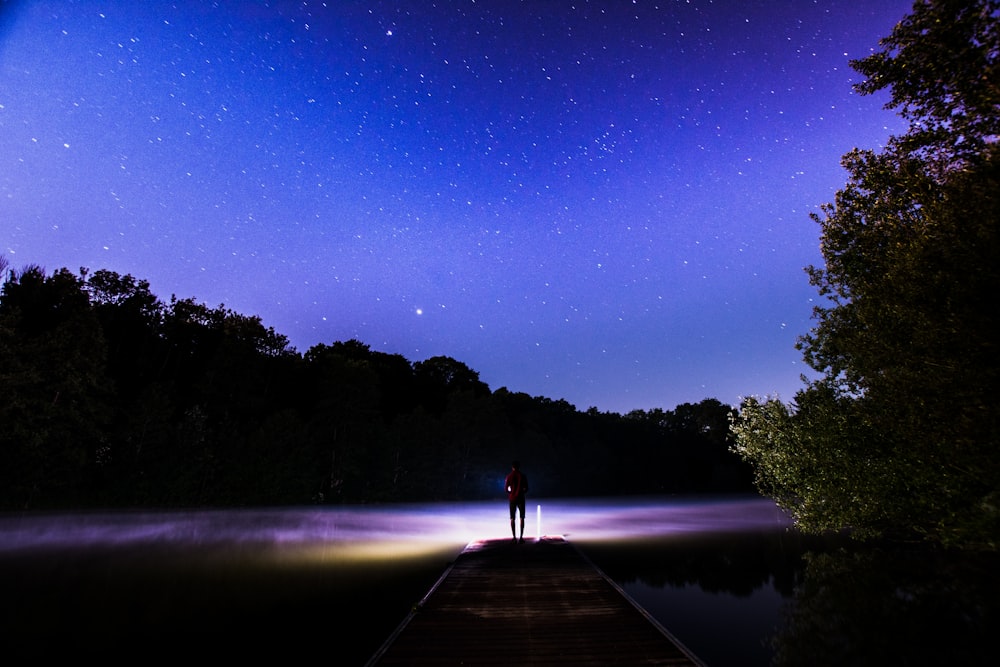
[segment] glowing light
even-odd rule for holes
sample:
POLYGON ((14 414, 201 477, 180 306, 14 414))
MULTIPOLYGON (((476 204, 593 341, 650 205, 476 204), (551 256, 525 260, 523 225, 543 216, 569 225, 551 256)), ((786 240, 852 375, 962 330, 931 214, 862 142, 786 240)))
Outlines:
MULTIPOLYGON (((381 507, 273 508, 179 512, 99 512, 0 517, 0 553, 36 550, 105 548, 132 545, 170 545, 195 548, 207 547, 277 559, 335 562, 398 557, 409 554, 460 549, 477 540, 505 539, 509 528, 506 503, 483 501, 472 503, 413 504, 381 507)), ((791 519, 770 500, 762 498, 713 500, 695 499, 630 499, 549 500, 547 514, 552 536, 581 540, 610 540, 651 536, 748 531, 791 525, 791 519)), ((540 503, 536 509, 538 539, 543 538, 540 503)))

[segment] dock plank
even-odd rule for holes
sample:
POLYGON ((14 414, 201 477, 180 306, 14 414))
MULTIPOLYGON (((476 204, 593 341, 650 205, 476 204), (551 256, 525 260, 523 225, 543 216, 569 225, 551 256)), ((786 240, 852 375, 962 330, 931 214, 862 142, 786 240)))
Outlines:
POLYGON ((703 666, 701 661, 643 610, 570 543, 560 537, 547 537, 515 545, 511 540, 492 540, 470 543, 419 604, 368 663, 368 667, 390 667, 396 665, 507 665, 564 665, 606 667, 612 665, 663 665, 675 667, 703 666))

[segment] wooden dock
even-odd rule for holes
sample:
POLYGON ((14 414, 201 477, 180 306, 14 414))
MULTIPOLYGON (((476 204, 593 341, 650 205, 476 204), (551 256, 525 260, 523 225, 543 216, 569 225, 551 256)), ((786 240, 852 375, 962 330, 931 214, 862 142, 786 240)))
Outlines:
POLYGON ((572 544, 560 537, 545 537, 518 544, 509 539, 474 542, 467 547, 373 657, 366 667, 411 666, 417 665, 532 666, 562 665, 606 667, 613 665, 703 666, 702 662, 634 602, 572 544))

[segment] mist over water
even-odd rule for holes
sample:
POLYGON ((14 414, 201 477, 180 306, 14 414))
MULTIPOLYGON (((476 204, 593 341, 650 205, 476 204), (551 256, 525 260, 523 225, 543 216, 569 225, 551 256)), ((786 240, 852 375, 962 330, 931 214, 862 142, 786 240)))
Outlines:
MULTIPOLYGON (((182 547, 251 546, 290 550, 301 547, 387 543, 420 545, 465 544, 476 540, 502 538, 510 535, 506 503, 478 502, 367 507, 295 508, 144 512, 87 512, 33 515, 0 515, 0 553, 44 549, 77 549, 151 545, 182 547)), ((529 503, 525 536, 560 535, 574 541, 612 540, 687 534, 749 531, 789 527, 789 518, 769 500, 760 498, 708 499, 619 498, 608 500, 537 499, 529 503)))
MULTIPOLYGON (((41 658, 144 661, 150 658, 305 661, 324 654, 335 655, 337 665, 364 665, 471 541, 511 538, 506 501, 351 507, 262 508, 231 510, 95 512, 0 515, 0 618, 6 658, 37 660, 41 658)), ((993 554, 977 558, 848 547, 842 536, 806 538, 773 502, 756 496, 589 499, 530 499, 524 537, 564 535, 628 595, 711 667, 855 664, 859 656, 871 664, 929 664, 981 664, 980 655, 992 655, 993 636, 1000 625, 1000 564, 993 554)))

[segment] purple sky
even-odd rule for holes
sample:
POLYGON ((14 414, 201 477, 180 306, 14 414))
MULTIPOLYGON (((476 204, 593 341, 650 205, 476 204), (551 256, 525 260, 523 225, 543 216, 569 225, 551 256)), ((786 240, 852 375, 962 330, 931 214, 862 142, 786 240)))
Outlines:
POLYGON ((807 217, 847 182, 839 158, 853 147, 877 149, 904 126, 879 97, 859 97, 850 88, 859 78, 847 61, 868 55, 909 10, 911 2, 832 0, 635 1, 276 2, 0 0, 0 250, 13 267, 108 269, 146 280, 164 302, 174 295, 260 317, 299 349, 353 338, 416 362, 442 354, 466 363, 487 385, 621 413, 716 398, 734 405, 746 395, 792 397, 807 369, 793 343, 807 330, 816 296, 802 269, 820 263, 818 226, 807 217))

